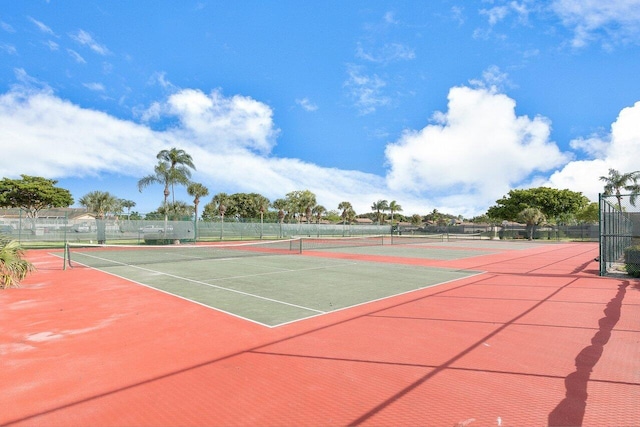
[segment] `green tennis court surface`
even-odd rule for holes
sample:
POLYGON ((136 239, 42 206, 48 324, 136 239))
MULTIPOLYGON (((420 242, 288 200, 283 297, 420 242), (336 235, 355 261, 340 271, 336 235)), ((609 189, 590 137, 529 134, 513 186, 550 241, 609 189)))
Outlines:
POLYGON ((493 254, 508 250, 519 250, 531 248, 533 244, 521 243, 510 244, 497 241, 484 240, 470 241, 455 241, 443 242, 417 238, 419 239, 400 240, 396 239, 396 243, 392 244, 365 246, 359 246, 318 249, 318 251, 357 254, 364 255, 387 256, 409 258, 441 260, 454 260, 493 254))
POLYGON ((322 251, 368 255, 389 256, 424 259, 450 260, 466 258, 495 253, 496 251, 487 250, 467 249, 456 247, 432 247, 425 245, 396 245, 392 246, 371 246, 327 249, 322 251))
POLYGON ((424 288, 473 275, 479 272, 316 257, 308 257, 286 251, 282 245, 281 253, 273 254, 268 251, 254 252, 254 256, 197 257, 195 249, 187 248, 183 250, 159 249, 133 265, 128 265, 127 259, 136 258, 132 249, 86 250, 75 249, 72 258, 76 264, 83 264, 224 312, 267 326, 272 327, 424 288))

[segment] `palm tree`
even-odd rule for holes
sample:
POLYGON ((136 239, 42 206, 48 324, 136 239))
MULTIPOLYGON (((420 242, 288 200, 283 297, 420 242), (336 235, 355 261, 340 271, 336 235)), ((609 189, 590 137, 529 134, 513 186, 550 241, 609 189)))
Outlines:
POLYGON ((98 191, 92 191, 83 196, 79 201, 80 205, 86 208, 87 210, 95 215, 97 219, 104 219, 108 214, 117 212, 122 207, 121 200, 112 195, 108 192, 98 191))
POLYGON ((125 199, 120 199, 119 204, 120 202, 120 206, 127 209, 127 218, 129 221, 130 217, 130 209, 136 206, 136 204, 134 201, 125 199))
POLYGON ((297 215, 298 223, 301 223, 303 215, 307 217, 307 221, 309 222, 312 208, 316 205, 316 197, 314 193, 309 190, 304 190, 302 191, 294 191, 287 193, 285 200, 292 211, 297 215))
POLYGON ((320 220, 321 220, 323 215, 326 213, 326 209, 324 206, 320 205, 316 205, 313 209, 312 212, 316 217, 316 223, 319 224, 320 220))
POLYGON ((256 202, 258 205, 258 209, 260 213, 260 239, 264 238, 263 237, 263 224, 264 214, 267 210, 269 206, 269 199, 263 196, 259 196, 256 198, 256 202))
POLYGON ((343 222, 343 237, 345 234, 345 225, 347 221, 351 222, 351 221, 356 215, 351 203, 347 201, 342 201, 338 206, 338 210, 342 210, 341 215, 343 222))
POLYGON ((90 212, 94 214, 96 218, 97 232, 97 239, 99 244, 103 244, 106 243, 106 225, 103 221, 108 214, 117 212, 121 210, 121 205, 120 200, 108 192, 98 191, 92 191, 83 196, 79 201, 80 205, 86 208, 90 212))
POLYGON ((194 198, 194 240, 197 240, 198 232, 197 233, 198 221, 198 208, 200 201, 200 197, 206 197, 209 193, 208 188, 202 184, 198 183, 190 183, 187 188, 187 193, 194 198))
POLYGON ((381 211, 385 211, 389 208, 388 201, 386 200, 377 200, 379 201, 373 203, 371 209, 376 212, 376 214, 378 225, 380 225, 381 221, 381 211))
MULTIPOLYGON (((164 185, 164 200, 163 205, 166 211, 168 197, 173 194, 174 184, 188 185, 190 183, 191 173, 190 169, 195 169, 190 155, 182 150, 173 148, 170 150, 163 150, 158 153, 157 157, 159 161, 154 169, 154 173, 143 178, 138 181, 138 188, 140 192, 146 187, 152 184, 160 184, 164 185)), ((165 214, 165 223, 169 220, 165 214)))
POLYGON ((394 212, 400 212, 402 211, 402 207, 394 200, 389 203, 388 208, 390 210, 391 216, 391 224, 393 228, 393 216, 394 212))
POLYGON ((18 242, 4 237, 0 237, 0 289, 2 289, 19 286, 19 282, 25 278, 28 273, 34 271, 35 267, 29 262, 23 258, 24 253, 18 242))
POLYGON ((617 198, 619 210, 622 211, 622 199, 621 190, 623 189, 631 192, 631 204, 635 206, 636 199, 640 193, 640 185, 637 183, 640 178, 640 171, 636 171, 622 174, 618 171, 614 169, 609 169, 609 176, 600 176, 600 180, 605 182, 604 191, 604 195, 613 195, 617 198))
MULTIPOLYGON (((152 184, 160 184, 164 185, 164 197, 163 206, 166 207, 168 198, 171 193, 169 188, 172 182, 171 172, 168 165, 163 162, 159 162, 154 169, 154 174, 144 177, 138 181, 138 188, 141 193, 142 189, 152 184)), ((165 222, 167 221, 167 217, 165 217, 165 222)))
POLYGON ((545 217, 541 210, 537 208, 530 208, 526 208, 519 213, 518 216, 519 221, 524 222, 527 226, 528 240, 533 240, 533 236, 534 232, 536 226, 545 221, 545 217))
MULTIPOLYGON (((191 171, 188 169, 196 169, 191 156, 181 149, 173 148, 169 150, 161 150, 157 155, 158 160, 169 164, 169 168, 173 175, 181 175, 187 178, 187 183, 191 176, 191 171)), ((177 180, 171 183, 172 202, 175 202, 174 183, 184 183, 177 180)))
POLYGON ((190 217, 193 213, 193 207, 184 202, 180 201, 176 201, 167 204, 166 206, 162 206, 158 208, 158 212, 167 216, 173 220, 181 220, 185 217, 190 217))
POLYGON ((207 187, 200 183, 190 183, 187 187, 187 192, 190 196, 194 197, 194 206, 195 220, 198 221, 198 208, 200 201, 201 197, 205 197, 210 193, 207 187))
POLYGON ((350 202, 346 201, 342 201, 338 206, 338 210, 342 210, 341 216, 343 220, 343 226, 345 225, 345 221, 346 221, 349 215, 349 211, 353 211, 353 208, 350 202))
POLYGON ((221 232, 220 237, 221 241, 223 239, 224 221, 224 216, 227 209, 227 207, 223 204, 221 203, 219 206, 218 210, 219 210, 221 218, 221 232))
POLYGON ((289 209, 288 202, 286 199, 281 198, 277 199, 272 202, 272 206, 273 208, 278 210, 278 218, 280 223, 282 223, 283 222, 286 215, 286 211, 290 210, 289 209))

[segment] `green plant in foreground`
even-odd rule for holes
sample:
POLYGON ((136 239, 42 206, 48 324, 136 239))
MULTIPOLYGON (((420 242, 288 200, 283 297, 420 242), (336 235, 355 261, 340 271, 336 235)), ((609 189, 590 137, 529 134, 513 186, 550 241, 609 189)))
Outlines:
POLYGON ((624 249, 625 270, 632 277, 640 277, 640 244, 635 246, 631 246, 624 249))
POLYGON ((17 241, 8 239, 4 237, 0 237, 0 289, 4 289, 12 287, 18 287, 20 281, 24 279, 28 273, 34 271, 35 267, 28 261, 23 259, 23 251, 20 245, 17 241))

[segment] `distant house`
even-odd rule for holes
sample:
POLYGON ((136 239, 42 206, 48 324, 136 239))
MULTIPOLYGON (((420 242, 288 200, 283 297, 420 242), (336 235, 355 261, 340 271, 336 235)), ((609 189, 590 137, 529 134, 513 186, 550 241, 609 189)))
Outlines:
MULTIPOLYGON (((94 220, 95 216, 87 212, 86 208, 55 208, 51 209, 43 209, 38 212, 38 218, 44 220, 48 219, 51 220, 64 220, 65 218, 68 220, 94 220)), ((0 211, 0 220, 14 220, 27 217, 26 212, 19 208, 2 208, 0 211)))
POLYGON ((355 224, 365 225, 369 225, 374 224, 374 221, 369 218, 355 218, 352 223, 355 224))
POLYGON ((65 208, 45 209, 38 211, 38 219, 27 217, 27 213, 23 210, 18 208, 8 208, 6 209, 0 209, 0 226, 2 226, 2 231, 7 234, 21 230, 30 230, 37 235, 43 234, 50 230, 58 230, 68 228, 75 228, 75 231, 82 229, 90 230, 95 223, 95 216, 89 213, 83 208, 65 208))

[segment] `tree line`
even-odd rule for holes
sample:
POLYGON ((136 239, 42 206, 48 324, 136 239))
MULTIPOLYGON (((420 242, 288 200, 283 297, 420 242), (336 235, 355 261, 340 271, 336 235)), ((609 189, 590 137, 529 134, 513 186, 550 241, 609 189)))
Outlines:
MULTIPOLYGON (((317 203, 316 195, 308 190, 293 191, 273 201, 258 193, 218 193, 200 210, 201 200, 209 195, 209 189, 204 185, 191 180, 192 172, 196 170, 192 157, 182 149, 172 148, 159 151, 153 172, 137 181, 139 192, 155 184, 161 185, 163 190, 163 203, 156 211, 146 214, 144 218, 136 212, 130 210, 136 206, 135 201, 119 198, 109 192, 93 191, 82 196, 78 202, 99 219, 125 215, 130 219, 186 219, 199 218, 205 221, 256 219, 272 222, 319 222, 323 221, 351 223, 357 218, 366 217, 379 224, 386 223, 410 222, 416 225, 424 223, 443 225, 462 220, 462 217, 439 212, 435 209, 427 215, 402 216, 402 206, 397 201, 377 200, 372 203, 371 212, 358 215, 349 201, 342 201, 334 210, 317 203), (191 204, 175 199, 175 186, 184 186, 193 200, 191 204)), ((499 199, 482 215, 469 220, 473 222, 497 224, 507 220, 534 226, 542 223, 567 224, 582 222, 596 222, 598 218, 598 205, 589 201, 582 193, 564 189, 560 190, 546 187, 516 189, 499 199)), ((23 208, 29 217, 36 218, 40 210, 47 208, 68 207, 75 203, 70 191, 56 186, 57 181, 40 177, 21 175, 21 179, 3 178, 0 182, 0 207, 23 208)), ((609 175, 600 177, 604 184, 603 193, 617 197, 619 209, 622 210, 621 197, 623 191, 631 195, 631 202, 634 206, 640 190, 640 171, 622 173, 610 168, 609 175)))

